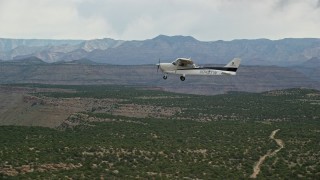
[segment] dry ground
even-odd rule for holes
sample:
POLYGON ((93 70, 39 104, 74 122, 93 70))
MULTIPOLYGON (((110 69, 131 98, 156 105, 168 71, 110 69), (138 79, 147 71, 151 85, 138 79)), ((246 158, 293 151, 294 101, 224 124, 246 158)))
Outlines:
MULTIPOLYGON (((122 116, 143 118, 146 117, 154 117, 158 118, 171 116, 181 111, 180 108, 169 108, 157 106, 140 105, 129 103, 125 103, 125 100, 108 98, 101 99, 87 98, 64 98, 42 97, 38 97, 29 93, 44 92, 73 92, 72 90, 58 89, 48 89, 12 87, 0 86, 0 125, 12 125, 33 126, 56 127, 67 121, 70 116, 78 114, 81 112, 108 113, 122 116)), ((89 121, 85 116, 84 120, 82 115, 81 120, 89 121)))

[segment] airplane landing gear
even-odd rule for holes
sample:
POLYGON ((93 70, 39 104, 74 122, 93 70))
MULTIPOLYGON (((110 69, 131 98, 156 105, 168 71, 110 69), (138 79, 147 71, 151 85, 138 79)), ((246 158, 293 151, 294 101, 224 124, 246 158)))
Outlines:
POLYGON ((163 78, 165 81, 167 79, 167 75, 164 75, 163 78))
POLYGON ((185 81, 185 77, 184 76, 180 76, 180 80, 183 81, 185 81))

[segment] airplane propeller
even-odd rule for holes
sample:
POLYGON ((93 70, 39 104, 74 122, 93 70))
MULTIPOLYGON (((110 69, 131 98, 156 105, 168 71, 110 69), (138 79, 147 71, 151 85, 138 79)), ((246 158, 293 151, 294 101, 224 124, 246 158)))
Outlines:
POLYGON ((156 64, 157 66, 157 73, 159 71, 160 65, 160 57, 159 60, 158 64, 156 64))

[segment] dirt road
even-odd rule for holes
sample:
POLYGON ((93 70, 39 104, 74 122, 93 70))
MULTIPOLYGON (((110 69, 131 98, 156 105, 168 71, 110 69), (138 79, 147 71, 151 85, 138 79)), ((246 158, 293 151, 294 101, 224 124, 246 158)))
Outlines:
POLYGON ((260 168, 263 163, 268 156, 271 156, 269 157, 276 155, 276 153, 278 153, 283 147, 284 149, 284 144, 283 140, 279 139, 275 139, 274 137, 276 134, 280 129, 278 129, 273 131, 272 132, 270 136, 269 135, 270 139, 271 139, 275 141, 279 147, 279 148, 273 151, 269 150, 268 151, 265 155, 261 156, 259 160, 255 165, 253 168, 253 172, 250 176, 250 178, 256 178, 260 171, 260 168))

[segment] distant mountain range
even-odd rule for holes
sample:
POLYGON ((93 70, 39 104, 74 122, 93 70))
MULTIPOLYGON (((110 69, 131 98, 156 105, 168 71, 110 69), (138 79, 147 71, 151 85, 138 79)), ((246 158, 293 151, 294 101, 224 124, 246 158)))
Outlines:
POLYGON ((48 63, 67 62, 76 63, 75 60, 81 60, 82 63, 97 63, 127 65, 154 64, 160 59, 163 61, 171 61, 178 57, 190 57, 196 62, 200 64, 224 64, 234 57, 238 57, 242 58, 242 64, 251 65, 271 65, 292 66, 311 63, 313 65, 318 63, 320 58, 320 39, 311 38, 295 39, 294 38, 278 40, 259 39, 253 40, 211 41, 209 42, 199 41, 192 37, 188 36, 170 36, 160 35, 152 39, 137 41, 130 41, 116 40, 107 38, 103 39, 87 40, 57 40, 27 39, 0 39, 0 60, 9 61, 32 59, 36 58, 48 63))
POLYGON ((100 64, 87 59, 83 59, 71 61, 61 61, 53 63, 47 63, 36 57, 30 57, 25 59, 15 60, 0 62, 0 84, 30 83, 51 84, 81 85, 98 84, 131 85, 137 86, 156 87, 164 90, 183 93, 198 94, 208 94, 208 95, 225 93, 231 91, 237 91, 260 92, 278 89, 293 88, 311 88, 320 90, 320 59, 312 59, 298 66, 289 67, 269 66, 252 66, 241 65, 236 76, 186 76, 186 81, 182 82, 177 75, 169 75, 167 80, 162 80, 162 72, 157 72, 156 65, 116 65, 100 64))

